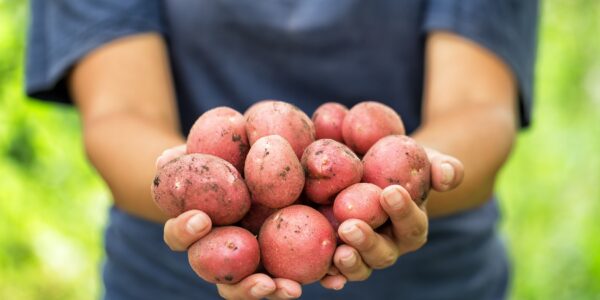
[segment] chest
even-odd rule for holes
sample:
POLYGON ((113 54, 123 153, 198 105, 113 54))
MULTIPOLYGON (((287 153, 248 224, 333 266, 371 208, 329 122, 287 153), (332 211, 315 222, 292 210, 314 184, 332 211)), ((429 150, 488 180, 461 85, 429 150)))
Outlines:
POLYGON ((262 43, 277 49, 301 48, 305 50, 342 47, 371 48, 377 45, 380 47, 393 46, 400 49, 404 43, 406 48, 418 41, 421 34, 422 13, 426 5, 424 1, 416 0, 301 0, 173 0, 164 2, 165 18, 170 37, 180 46, 190 46, 201 43, 207 43, 211 45, 218 45, 233 39, 248 39, 258 44, 262 43))

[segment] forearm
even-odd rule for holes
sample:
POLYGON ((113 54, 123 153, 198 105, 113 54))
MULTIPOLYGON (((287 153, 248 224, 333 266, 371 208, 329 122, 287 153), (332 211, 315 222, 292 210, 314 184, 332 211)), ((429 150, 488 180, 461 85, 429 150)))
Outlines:
POLYGON ((93 124, 86 124, 84 128, 84 136, 86 151, 90 160, 107 183, 112 193, 116 206, 129 213, 154 221, 163 221, 167 219, 152 201, 150 187, 155 171, 154 164, 157 157, 166 149, 185 142, 183 137, 174 130, 167 129, 139 115, 122 113, 122 114, 108 115, 104 118, 96 120, 93 124))
POLYGON ((178 115, 167 56, 166 46, 161 36, 153 33, 125 37, 108 43, 90 53, 76 65, 70 77, 70 92, 81 114, 82 118, 85 146, 88 157, 99 172, 110 188, 117 206, 127 212, 149 220, 162 221, 166 219, 154 204, 150 194, 150 187, 155 171, 154 166, 155 160, 165 149, 184 142, 180 133, 178 115))
POLYGON ((505 161, 510 151, 515 138, 516 127, 514 113, 501 107, 497 108, 492 104, 482 104, 452 111, 443 116, 424 123, 412 136, 423 145, 453 156, 462 161, 465 169, 465 176, 461 185, 453 191, 441 193, 431 191, 427 206, 428 214, 433 218, 447 215, 479 206, 487 200, 492 194, 497 173, 505 161))

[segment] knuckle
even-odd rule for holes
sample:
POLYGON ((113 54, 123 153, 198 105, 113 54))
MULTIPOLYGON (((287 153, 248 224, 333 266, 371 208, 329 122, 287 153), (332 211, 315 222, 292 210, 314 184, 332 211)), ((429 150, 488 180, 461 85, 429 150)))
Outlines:
POLYGON ((164 241, 167 245, 172 251, 180 251, 186 248, 178 235, 176 234, 177 230, 171 231, 167 231, 165 230, 163 237, 164 241))
POLYGON ((370 276, 372 272, 372 270, 368 268, 365 267, 364 269, 359 272, 356 272, 354 273, 350 276, 347 278, 351 281, 362 281, 367 280, 370 276))
POLYGON ((174 244, 171 239, 170 236, 166 230, 163 235, 163 239, 165 243, 170 249, 170 250, 175 251, 174 247, 174 244))
POLYGON ((412 228, 409 233, 409 237, 413 239, 420 239, 424 236, 425 236, 427 231, 427 227, 424 225, 420 223, 416 223, 412 228))
POLYGON ((388 253, 384 255, 372 266, 375 269, 381 269, 386 268, 395 264, 398 258, 396 254, 394 253, 388 253))
POLYGON ((368 279, 370 277, 371 273, 369 270, 368 272, 364 272, 359 275, 356 279, 356 281, 364 281, 368 279))
POLYGON ((170 242, 165 239, 165 242, 170 250, 173 251, 177 251, 179 250, 178 247, 175 247, 172 242, 170 242))
POLYGON ((182 246, 180 242, 173 242, 173 241, 167 246, 173 251, 183 251, 185 247, 182 246))
POLYGON ((423 236, 416 239, 407 244, 403 247, 405 249, 404 253, 414 252, 415 251, 419 249, 426 244, 427 240, 427 236, 423 236))
POLYGON ((417 244, 417 249, 415 249, 415 250, 419 249, 424 246, 427 242, 428 239, 426 235, 424 235, 421 239, 417 241, 416 246, 417 244))

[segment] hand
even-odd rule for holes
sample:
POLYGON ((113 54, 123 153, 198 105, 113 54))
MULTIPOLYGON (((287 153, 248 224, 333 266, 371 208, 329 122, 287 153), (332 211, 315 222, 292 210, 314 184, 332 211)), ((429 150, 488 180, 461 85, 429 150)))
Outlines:
MULTIPOLYGON (((300 297, 302 292, 300 284, 291 280, 280 278, 271 278, 265 274, 257 273, 249 276, 236 284, 217 284, 218 291, 220 296, 227 299, 292 299, 300 297)), ((185 251, 195 242, 203 237, 211 231, 212 225, 210 218, 204 212, 197 210, 191 210, 183 213, 177 217, 167 220, 164 227, 164 241, 173 251, 185 251)), ((157 170, 169 161, 186 153, 186 145, 181 145, 166 150, 160 155, 156 161, 157 170)))
MULTIPOLYGON (((411 199, 409 193, 402 187, 397 184, 384 188, 380 202, 383 208, 390 217, 391 223, 376 231, 363 221, 355 219, 347 220, 340 225, 338 231, 340 238, 346 243, 337 247, 333 261, 336 269, 341 274, 329 276, 320 281, 325 288, 336 288, 345 279, 351 281, 359 281, 366 280, 371 274, 373 269, 380 269, 392 266, 401 255, 418 249, 426 243, 428 230, 428 217, 426 211, 426 201, 419 206, 411 199)), ((426 149, 431 165, 431 185, 434 190, 441 192, 452 190, 460 184, 464 175, 464 168, 461 162, 455 158, 440 153, 431 149, 426 149)))

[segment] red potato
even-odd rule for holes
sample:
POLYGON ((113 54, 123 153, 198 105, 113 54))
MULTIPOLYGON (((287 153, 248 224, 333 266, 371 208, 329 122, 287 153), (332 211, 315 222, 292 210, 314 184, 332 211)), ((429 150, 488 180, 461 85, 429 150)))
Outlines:
POLYGON ((262 225, 267 218, 272 214, 277 211, 277 209, 268 207, 255 202, 253 202, 248 212, 240 222, 240 226, 248 230, 254 234, 258 234, 262 225))
POLYGON ((214 225, 227 225, 232 224, 240 220, 250 208, 250 195, 242 177, 233 165, 218 157, 206 154, 187 154, 172 160, 159 169, 152 186, 153 197, 156 204, 170 217, 175 217, 184 212, 193 209, 199 209, 208 214, 214 225))
POLYGON ((330 139, 321 139, 310 144, 306 149, 302 157, 301 163, 306 173, 305 193, 307 197, 315 203, 324 204, 330 204, 337 193, 352 184, 360 182, 363 174, 363 167, 360 159, 346 146, 340 143, 330 139))
POLYGON ((235 284, 256 271, 260 261, 260 252, 258 242, 254 235, 248 231, 242 228, 233 226, 216 227, 207 235, 192 245, 188 250, 188 259, 191 266, 198 276, 207 281, 213 283, 218 283, 235 284))
POLYGON ((193 125, 187 138, 187 153, 201 153, 214 155, 226 160, 236 167, 239 172, 243 172, 243 167, 249 146, 245 128, 245 118, 238 112, 228 107, 217 107, 206 112, 199 117, 193 125))
POLYGON ((370 101, 362 102, 352 107, 344 119, 342 127, 342 132, 345 143, 349 147, 356 153, 360 155, 365 154, 373 144, 385 136, 397 134, 401 135, 405 133, 404 125, 399 115, 391 108, 381 103, 370 101))
POLYGON ((253 114, 254 110, 258 107, 260 107, 266 104, 267 103, 277 102, 277 100, 272 100, 264 99, 266 100, 261 100, 252 104, 251 106, 247 108, 243 115, 246 120, 250 114, 253 114))
POLYGON ((263 225, 258 238, 261 251, 261 257, 263 265, 267 271, 275 277, 291 279, 302 284, 312 283, 322 278, 330 268, 336 244, 333 228, 325 217, 315 209, 302 205, 294 205, 279 210, 268 218, 263 225))
MULTIPOLYGON (((242 219, 239 224, 241 227, 246 229, 253 233, 253 234, 258 235, 261 227, 265 220, 272 214, 278 210, 277 208, 272 208, 262 205, 258 203, 253 199, 250 209, 246 215, 242 219)), ((304 204, 306 205, 311 202, 301 195, 297 200, 291 204, 304 204)))
POLYGON ((316 135, 316 139, 332 139, 341 143, 343 143, 342 128, 343 121, 348 111, 347 107, 341 104, 333 102, 329 102, 323 104, 316 109, 312 116, 312 120, 315 127, 316 135))
POLYGON ((262 137, 270 135, 278 135, 283 137, 289 142, 299 160, 303 152, 306 147, 315 140, 315 131, 313 123, 307 115, 295 106, 286 102, 271 100, 264 100, 250 107, 246 113, 246 130, 250 145, 253 145, 256 141, 262 137))
POLYGON ((375 184, 382 188, 395 184, 403 186, 409 193, 412 199, 419 205, 426 199, 430 188, 430 178, 431 166, 426 152, 424 148, 411 138, 403 135, 392 135, 379 140, 367 153, 363 158, 364 172, 363 181, 375 184))
POLYGON ((357 183, 345 189, 339 193, 335 199, 333 206, 333 213, 337 221, 341 223, 349 219, 359 219, 364 221, 374 229, 387 222, 388 216, 380 205, 380 200, 382 189, 375 185, 370 183, 357 183))
POLYGON ((341 223, 335 218, 333 210, 333 205, 321 205, 317 207, 317 210, 326 217, 332 227, 333 228, 336 239, 336 241, 338 245, 342 243, 342 242, 337 232, 339 227, 341 223))
POLYGON ((300 163, 289 143, 283 137, 276 135, 271 135, 260 138, 256 141, 251 148, 246 158, 245 169, 246 183, 255 202, 271 208, 279 208, 287 206, 297 200, 301 193, 305 182, 304 172, 300 163))

